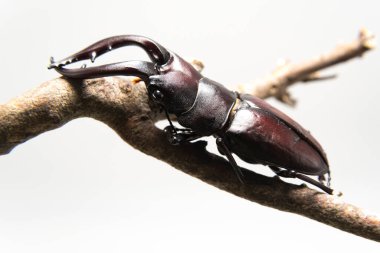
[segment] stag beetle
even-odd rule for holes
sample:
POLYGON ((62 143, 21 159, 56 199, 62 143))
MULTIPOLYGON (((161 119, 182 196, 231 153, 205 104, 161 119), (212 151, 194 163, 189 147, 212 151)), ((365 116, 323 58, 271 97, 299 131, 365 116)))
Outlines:
POLYGON ((145 82, 149 97, 165 110, 169 125, 164 129, 171 144, 176 145, 194 140, 206 136, 214 136, 216 140, 218 151, 227 158, 240 181, 244 183, 244 177, 241 169, 237 164, 232 154, 234 153, 243 160, 249 163, 266 165, 279 176, 297 178, 312 184, 332 195, 333 191, 329 186, 331 177, 327 158, 321 146, 311 134, 291 118, 262 100, 249 94, 241 94, 231 91, 219 83, 201 75, 193 66, 174 53, 166 49, 156 42, 146 37, 135 35, 123 35, 103 39, 76 53, 57 62, 52 57, 48 69, 53 68, 64 76, 72 78, 93 78, 116 75, 135 76, 139 77, 145 82), (142 61, 128 61, 92 67, 68 68, 63 67, 74 62, 90 59, 93 63, 97 57, 114 49, 130 45, 139 46, 147 53, 152 62, 142 61), (168 114, 176 115, 178 123, 185 128, 178 128, 173 125, 168 114), (318 181, 305 175, 318 176, 318 181), (326 185, 325 175, 328 176, 326 185))

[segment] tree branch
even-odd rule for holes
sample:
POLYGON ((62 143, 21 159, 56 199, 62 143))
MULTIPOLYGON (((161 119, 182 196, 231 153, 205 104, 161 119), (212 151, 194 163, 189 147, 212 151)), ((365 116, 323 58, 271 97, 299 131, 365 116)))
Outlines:
MULTIPOLYGON (((226 160, 205 150, 205 142, 200 142, 178 146, 171 146, 162 131, 155 127, 155 123, 165 117, 159 108, 149 101, 146 92, 145 85, 137 79, 105 78, 79 81, 59 78, 47 82, 0 107, 0 154, 6 154, 19 144, 46 131, 59 127, 73 119, 80 117, 91 117, 105 123, 117 132, 122 139, 137 149, 149 155, 166 162, 176 168, 209 184, 238 196, 257 203, 285 211, 299 214, 351 233, 380 242, 380 221, 377 217, 367 215, 358 208, 342 202, 339 198, 318 192, 303 185, 299 186, 283 182, 276 177, 267 177, 244 169, 246 184, 242 185, 237 179, 226 160)), ((292 75, 286 80, 302 80, 319 69, 314 68, 306 75, 302 74, 302 78, 292 75)), ((346 60, 358 56, 350 48, 346 50, 346 60)), ((305 73, 298 64, 298 73, 305 73)), ((304 68, 311 69, 310 65, 306 64, 304 68)), ((325 63, 325 68, 332 65, 325 63)), ((265 93, 271 95, 276 93, 265 93)), ((328 62, 329 58, 323 61, 328 62)), ((342 50, 341 55, 345 54, 342 50)))
POLYGON ((337 46, 335 49, 328 53, 301 63, 293 64, 287 61, 280 61, 277 67, 270 75, 263 79, 258 80, 250 84, 238 85, 237 88, 241 93, 249 93, 253 95, 264 99, 270 97, 274 97, 281 102, 293 106, 296 104, 296 100, 291 97, 288 91, 288 87, 298 82, 305 82, 326 80, 337 77, 334 75, 328 75, 322 76, 319 71, 354 58, 362 56, 365 52, 370 50, 375 47, 374 35, 366 29, 364 28, 360 30, 358 38, 350 43, 337 46))

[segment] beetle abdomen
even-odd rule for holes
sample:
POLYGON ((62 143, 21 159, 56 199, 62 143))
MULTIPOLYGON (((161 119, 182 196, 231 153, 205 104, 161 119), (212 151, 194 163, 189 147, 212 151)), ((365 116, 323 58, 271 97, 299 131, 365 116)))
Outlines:
POLYGON ((298 124, 292 127, 289 123, 278 117, 266 108, 262 108, 251 101, 243 100, 236 112, 229 128, 226 133, 231 151, 236 154, 242 159, 251 163, 261 163, 267 165, 271 165, 311 175, 323 175, 329 171, 328 165, 323 156, 323 151, 319 150, 313 144, 314 139, 311 141, 301 133, 307 131, 302 128, 298 132, 294 128, 301 128, 298 124))

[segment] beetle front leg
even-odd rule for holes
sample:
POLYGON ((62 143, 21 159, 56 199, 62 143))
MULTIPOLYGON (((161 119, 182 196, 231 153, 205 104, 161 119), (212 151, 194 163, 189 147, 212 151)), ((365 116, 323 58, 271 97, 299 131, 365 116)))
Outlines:
POLYGON ((202 137, 194 131, 193 131, 190 129, 183 129, 175 128, 175 127, 171 125, 164 128, 164 133, 165 131, 168 141, 173 145, 180 145, 180 144, 192 141, 202 137))

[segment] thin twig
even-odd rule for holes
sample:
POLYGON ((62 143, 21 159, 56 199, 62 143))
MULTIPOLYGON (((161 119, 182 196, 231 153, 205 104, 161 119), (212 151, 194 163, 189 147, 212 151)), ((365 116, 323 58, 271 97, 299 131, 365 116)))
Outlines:
POLYGON ((295 106, 296 100, 292 98, 288 91, 288 87, 298 82, 305 82, 325 80, 333 77, 323 78, 314 78, 321 75, 319 71, 354 58, 361 57, 366 52, 374 48, 375 46, 374 35, 366 29, 362 28, 360 32, 358 38, 350 43, 340 45, 328 53, 307 61, 296 64, 293 64, 287 61, 281 61, 273 72, 268 77, 256 81, 252 83, 238 85, 237 89, 243 93, 249 93, 258 97, 263 98, 274 97, 280 101, 291 106, 295 106))

